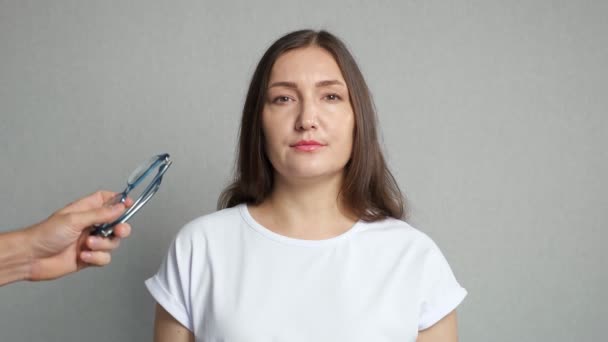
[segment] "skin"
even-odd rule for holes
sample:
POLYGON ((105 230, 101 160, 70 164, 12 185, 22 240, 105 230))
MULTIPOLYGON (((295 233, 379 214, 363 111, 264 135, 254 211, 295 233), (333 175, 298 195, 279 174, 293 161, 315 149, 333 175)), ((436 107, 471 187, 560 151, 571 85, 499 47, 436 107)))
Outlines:
MULTIPOLYGON (((275 183, 271 194, 261 205, 248 207, 255 220, 279 234, 295 238, 313 240, 332 238, 349 230, 357 220, 341 203, 339 193, 343 180, 343 170, 351 155, 355 122, 347 86, 339 67, 330 53, 319 47, 308 47, 289 51, 278 58, 272 69, 262 115, 262 122, 265 139, 266 152, 274 169, 275 183), (300 140, 315 140, 324 146, 312 152, 302 152, 292 146, 300 140)), ((155 328, 155 341, 193 341, 195 336, 157 304, 155 328)), ((457 342, 456 315, 454 311, 442 320, 419 334, 418 342, 457 342)))
POLYGON ((115 226, 115 233, 116 237, 111 239, 99 237, 89 236, 89 228, 94 224, 99 223, 110 222, 119 217, 126 207, 131 206, 133 201, 127 198, 126 204, 119 204, 113 207, 103 206, 116 193, 105 191, 100 191, 76 201, 59 210, 43 221, 23 229, 7 233, 0 234, 0 285, 22 280, 39 281, 55 279, 73 273, 90 266, 103 266, 109 264, 111 260, 111 251, 118 248, 121 239, 130 235, 131 227, 125 223, 115 226))
POLYGON ((454 310, 432 326, 427 329, 420 331, 416 341, 419 342, 458 342, 457 325, 457 315, 455 310, 454 310))
POLYGON ((180 342, 195 342, 194 334, 182 325, 161 306, 157 304, 156 307, 154 333, 154 341, 157 342, 169 341, 180 342))
POLYGON ((340 234, 351 228, 357 220, 342 204, 338 197, 343 179, 343 170, 351 155, 355 121, 347 86, 339 67, 331 55, 326 50, 316 47, 289 51, 277 59, 270 76, 267 98, 262 115, 266 152, 274 168, 275 182, 272 194, 259 206, 250 208, 251 215, 263 225, 277 233, 296 238, 316 240, 329 238, 340 234), (324 146, 311 152, 302 152, 292 146, 300 140, 315 140, 324 146))

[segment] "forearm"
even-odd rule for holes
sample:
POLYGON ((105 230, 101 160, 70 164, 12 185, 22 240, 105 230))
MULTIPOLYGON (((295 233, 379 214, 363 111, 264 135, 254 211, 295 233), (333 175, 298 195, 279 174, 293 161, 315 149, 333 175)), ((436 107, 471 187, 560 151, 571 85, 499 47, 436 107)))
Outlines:
POLYGON ((17 281, 29 279, 32 261, 32 256, 26 242, 26 237, 24 231, 13 231, 15 232, 0 233, 0 286, 17 281))

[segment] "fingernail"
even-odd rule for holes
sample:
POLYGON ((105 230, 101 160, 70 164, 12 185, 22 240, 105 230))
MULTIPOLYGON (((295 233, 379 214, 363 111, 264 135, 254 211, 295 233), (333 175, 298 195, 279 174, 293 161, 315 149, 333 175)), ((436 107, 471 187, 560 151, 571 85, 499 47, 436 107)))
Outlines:
POLYGON ((105 203, 104 202, 104 206, 111 207, 117 204, 121 203, 121 198, 120 193, 109 200, 105 203))
POLYGON ((91 257, 91 253, 89 252, 83 252, 82 254, 82 258, 86 260, 90 259, 91 257))
POLYGON ((122 210, 124 207, 122 203, 116 203, 118 204, 114 204, 111 208, 111 210, 115 211, 122 210))

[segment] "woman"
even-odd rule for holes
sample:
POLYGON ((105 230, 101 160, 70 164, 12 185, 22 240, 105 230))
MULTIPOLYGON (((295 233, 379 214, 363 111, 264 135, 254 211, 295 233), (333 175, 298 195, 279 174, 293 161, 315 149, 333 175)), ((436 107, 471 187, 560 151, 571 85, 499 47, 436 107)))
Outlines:
POLYGON ((254 73, 245 103, 241 125, 238 163, 234 182, 221 195, 218 204, 220 211, 199 218, 186 225, 175 239, 158 273, 145 283, 158 303, 155 326, 156 341, 301 341, 457 341, 456 307, 467 293, 457 282, 446 260, 431 239, 403 221, 404 207, 401 193, 386 165, 376 136, 376 116, 367 86, 353 58, 340 40, 328 32, 304 30, 290 33, 276 41, 263 56, 254 73))

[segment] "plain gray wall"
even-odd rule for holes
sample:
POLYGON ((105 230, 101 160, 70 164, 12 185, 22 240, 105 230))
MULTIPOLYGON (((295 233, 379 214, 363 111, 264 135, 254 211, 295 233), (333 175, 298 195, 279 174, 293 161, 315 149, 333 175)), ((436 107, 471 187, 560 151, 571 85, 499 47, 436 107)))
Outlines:
POLYGON ((98 189, 121 190, 128 174, 139 162, 156 153, 170 152, 174 161, 157 196, 132 220, 133 234, 113 256, 113 263, 104 269, 90 269, 54 282, 13 284, 0 288, 0 341, 138 341, 151 340, 154 303, 142 282, 155 272, 173 236, 188 220, 213 211, 219 193, 228 180, 232 169, 241 107, 253 68, 269 44, 283 34, 299 28, 329 29, 343 39, 356 57, 374 95, 380 119, 383 143, 389 163, 410 204, 411 224, 430 235, 444 252, 456 275, 469 294, 458 310, 461 341, 601 341, 607 317, 607 269, 601 248, 606 244, 608 112, 608 7, 604 1, 295 1, 289 4, 282 1, 10 1, 0 1, 0 214, 3 231, 33 224, 74 199, 98 189))

